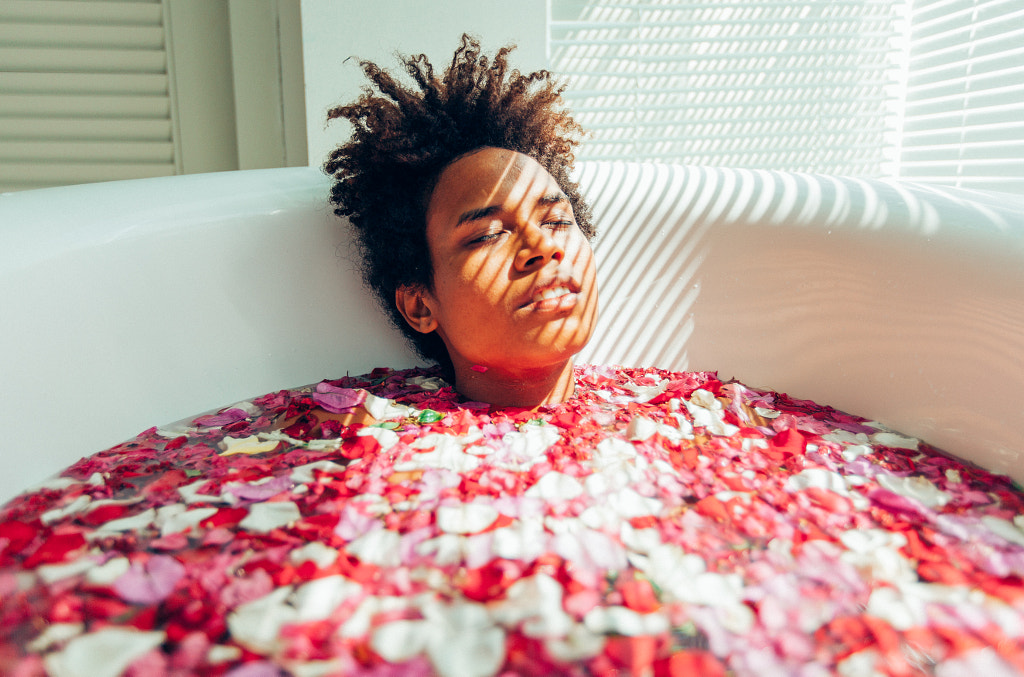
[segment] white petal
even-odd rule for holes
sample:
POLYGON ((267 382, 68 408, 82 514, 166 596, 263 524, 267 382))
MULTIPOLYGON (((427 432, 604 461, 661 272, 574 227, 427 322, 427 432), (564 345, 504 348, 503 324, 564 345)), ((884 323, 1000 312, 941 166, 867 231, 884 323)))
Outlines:
POLYGON ((409 608, 415 600, 407 597, 381 596, 382 597, 368 596, 362 600, 357 608, 339 629, 340 636, 347 638, 359 638, 364 637, 370 632, 373 618, 378 614, 404 611, 409 608))
POLYGON ((607 607, 596 607, 588 612, 584 619, 584 624, 589 631, 598 634, 618 634, 628 636, 659 634, 668 630, 669 622, 666 617, 658 613, 642 614, 622 606, 611 606, 607 607))
POLYGON ((362 406, 376 419, 380 421, 405 418, 405 417, 416 415, 417 411, 411 407, 395 403, 388 399, 379 397, 368 393, 362 406))
POLYGON ((419 543, 415 549, 418 554, 428 557, 432 557, 433 563, 438 566, 444 566, 461 563, 463 558, 465 537, 454 534, 443 534, 437 537, 419 543))
POLYGON ((361 592, 363 586, 340 575, 335 575, 313 580, 300 586, 295 592, 291 601, 296 610, 298 621, 312 621, 323 620, 329 617, 335 609, 347 599, 361 592))
POLYGON ((438 528, 447 533, 466 534, 479 532, 491 525, 499 517, 499 513, 493 506, 476 502, 451 506, 442 506, 437 509, 436 514, 438 528))
POLYGON ((45 583, 50 584, 62 579, 88 572, 95 568, 98 558, 94 556, 84 556, 65 564, 59 564, 43 565, 36 568, 36 573, 45 583))
POLYGON ((217 508, 199 508, 185 511, 182 504, 160 507, 156 519, 156 524, 160 527, 162 536, 180 532, 190 529, 217 512, 217 508))
POLYGON ((700 387, 692 393, 687 403, 707 410, 720 411, 723 407, 722 403, 709 391, 700 387))
POLYGON ((914 438, 906 437, 890 432, 882 432, 874 433, 871 438, 874 442, 888 447, 912 450, 918 449, 919 441, 914 438))
POLYGON ((498 557, 526 561, 532 561, 544 553, 547 549, 548 537, 540 520, 530 518, 519 520, 509 526, 496 529, 492 533, 492 546, 494 554, 498 557))
POLYGON ((524 495, 549 501, 556 500, 570 500, 579 496, 584 493, 584 487, 576 478, 559 472, 552 472, 545 475, 532 486, 524 492, 524 495))
POLYGON ((252 455, 256 454, 265 453, 274 450, 280 443, 276 440, 263 441, 256 435, 240 438, 236 438, 226 437, 218 444, 223 450, 220 455, 225 456, 240 454, 252 455))
POLYGON ((228 615, 227 622, 233 639, 254 652, 266 654, 272 652, 279 641, 281 626, 296 621, 297 611, 286 601, 292 590, 291 585, 275 589, 264 597, 241 605, 228 615))
POLYGON ((394 467, 397 472, 433 468, 446 469, 454 472, 461 473, 471 471, 479 467, 482 461, 478 458, 463 451, 463 441, 452 435, 433 433, 419 438, 411 446, 415 449, 423 449, 432 448, 432 451, 414 454, 405 460, 395 463, 394 467))
POLYGON ((164 641, 165 633, 133 631, 120 628, 107 628, 99 631, 78 636, 72 639, 63 650, 56 652, 45 657, 46 670, 53 677, 118 677, 136 659, 158 646, 164 641))
POLYGON ((903 496, 917 500, 927 507, 942 507, 951 500, 951 495, 938 489, 933 483, 926 478, 918 476, 899 477, 886 473, 879 473, 875 478, 879 485, 888 490, 903 496))
POLYGON ((490 605, 492 619, 506 627, 513 628, 522 622, 524 634, 531 637, 557 637, 566 635, 574 624, 572 619, 562 608, 563 589, 560 583, 547 574, 537 574, 518 581, 508 588, 505 599, 490 605))
POLYGON ((95 585, 111 585, 121 576, 129 570, 130 566, 129 560, 125 557, 115 557, 103 564, 90 570, 86 575, 86 581, 95 585))
POLYGON ((449 605, 435 604, 423 608, 427 621, 437 623, 437 631, 431 635, 427 650, 434 668, 441 677, 488 677, 497 673, 505 658, 505 634, 502 629, 491 624, 486 608, 478 604, 463 602, 449 605))
POLYGON ((660 514, 662 507, 662 502, 657 499, 642 496, 632 489, 626 488, 608 496, 607 500, 610 506, 622 517, 626 519, 637 517, 660 514))
POLYGON ((347 544, 346 550, 364 562, 384 567, 393 567, 401 565, 400 540, 400 534, 387 529, 379 528, 365 533, 347 544))
POLYGON ((598 469, 602 469, 613 466, 617 467, 624 462, 634 461, 638 456, 635 446, 617 437, 602 439, 592 453, 591 464, 598 469))
POLYGON ((917 625, 922 625, 928 620, 923 601, 915 597, 902 595, 899 590, 889 587, 875 588, 871 594, 865 611, 869 614, 885 620, 897 630, 906 631, 917 625))
POLYGON ((50 510, 42 514, 40 519, 44 524, 48 525, 67 516, 78 513, 86 509, 91 504, 91 497, 87 495, 80 495, 73 501, 69 505, 50 510))
POLYGON ((634 392, 635 396, 635 401, 641 403, 647 402, 666 390, 670 382, 668 379, 663 379, 655 385, 641 385, 625 384, 625 387, 634 392))
POLYGON ((296 504, 289 501, 276 502, 256 503, 249 506, 249 513, 238 525, 244 529, 262 533, 268 532, 273 529, 287 525, 302 517, 296 504))
POLYGON ((545 643, 545 648, 556 659, 563 662, 571 662, 580 661, 597 655, 602 651, 606 640, 603 635, 592 633, 583 623, 575 623, 565 639, 548 639, 545 643))
POLYGON ((25 648, 29 651, 34 652, 44 652, 53 645, 62 643, 73 637, 80 635, 85 629, 84 623, 54 623, 46 626, 42 633, 28 643, 25 648))
POLYGON ((422 620, 398 620, 380 626, 374 630, 370 644, 371 648, 384 659, 392 663, 399 663, 407 661, 423 652, 434 630, 429 622, 422 620))
POLYGON ((368 426, 360 429, 357 433, 358 436, 369 436, 375 438, 380 445, 382 450, 386 450, 398 443, 399 439, 398 435, 394 431, 384 428, 368 426))
POLYGON ((327 568, 336 561, 339 554, 338 550, 325 545, 317 540, 290 552, 289 558, 293 564, 301 564, 307 561, 312 561, 318 568, 327 568))
POLYGON ((738 636, 744 636, 748 634, 753 627, 755 620, 755 615, 747 605, 739 603, 722 605, 716 607, 716 615, 719 622, 725 629, 738 636))
POLYGON ((505 434, 502 439, 502 446, 507 449, 511 456, 522 460, 528 466, 542 459, 546 451, 561 438, 558 426, 546 425, 541 426, 533 425, 523 426, 522 431, 511 431, 505 434))
POLYGON ((241 657, 242 651, 239 647, 223 645, 212 645, 207 653, 207 661, 212 664, 216 664, 236 660, 241 657))
POLYGON ((283 665, 287 670, 287 673, 293 677, 333 677, 337 675, 344 674, 347 665, 339 659, 335 659, 306 661, 282 661, 283 665))
POLYGON ((1024 531, 1016 526, 1014 522, 992 516, 986 515, 981 518, 982 523, 991 531, 1003 538, 1019 545, 1024 545, 1024 531))
POLYGON ((635 416, 630 422, 626 431, 627 440, 634 441, 646 440, 658 431, 658 424, 654 421, 648 418, 641 416, 635 416))
POLYGON ((1001 658, 992 647, 985 647, 984 648, 968 651, 956 657, 947 659, 934 668, 936 677, 958 677, 964 675, 983 675, 987 677, 1010 677, 1019 676, 1019 672, 1001 658))
POLYGON ((852 654, 845 658, 837 664, 837 668, 838 674, 842 677, 884 677, 885 673, 875 670, 875 667, 878 663, 879 655, 876 650, 869 648, 852 654))
POLYGON ((87 535, 91 538, 95 538, 107 536, 112 532, 120 532, 142 530, 149 526, 154 520, 157 512, 151 508, 139 514, 123 518, 110 521, 100 525, 97 531, 87 535))

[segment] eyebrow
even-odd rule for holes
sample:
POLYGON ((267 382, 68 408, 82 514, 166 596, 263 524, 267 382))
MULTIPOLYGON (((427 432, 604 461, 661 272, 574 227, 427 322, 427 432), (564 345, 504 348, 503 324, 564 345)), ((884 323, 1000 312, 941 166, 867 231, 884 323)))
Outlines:
MULTIPOLYGON (((469 210, 460 215, 455 224, 456 228, 465 223, 490 217, 501 211, 501 206, 497 205, 490 206, 469 210)), ((564 202, 568 204, 568 198, 564 195, 560 193, 553 193, 542 196, 537 202, 537 206, 548 206, 564 202)))

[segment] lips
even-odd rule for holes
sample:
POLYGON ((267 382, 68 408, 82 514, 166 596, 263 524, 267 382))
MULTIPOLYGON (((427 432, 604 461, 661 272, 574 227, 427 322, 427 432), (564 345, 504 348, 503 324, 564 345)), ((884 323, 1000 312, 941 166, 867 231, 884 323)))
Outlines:
POLYGON ((582 285, 570 278, 557 278, 543 283, 536 284, 531 294, 522 305, 522 307, 547 308, 555 309, 565 305, 572 306, 575 302, 575 295, 579 293, 582 285))
POLYGON ((549 287, 534 294, 532 301, 534 302, 553 299, 567 294, 572 293, 568 286, 562 285, 554 287, 549 287))

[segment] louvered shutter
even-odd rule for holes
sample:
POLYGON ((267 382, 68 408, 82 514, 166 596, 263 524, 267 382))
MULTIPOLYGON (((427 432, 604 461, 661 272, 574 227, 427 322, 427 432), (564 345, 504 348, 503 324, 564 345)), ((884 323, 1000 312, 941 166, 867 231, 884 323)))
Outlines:
POLYGON ((1019 0, 915 0, 911 20, 911 47, 900 175, 911 179, 968 188, 982 188, 1024 193, 1024 4, 1019 0))
POLYGON ((870 176, 890 174, 898 155, 897 132, 901 75, 900 24, 902 2, 891 0, 552 0, 549 19, 550 68, 569 79, 568 101, 578 120, 593 134, 579 155, 581 159, 658 160, 720 166, 772 168, 870 176))
POLYGON ((86 182, 175 174, 175 151, 162 4, 159 0, 119 1, 51 0, 3 0, 0 4, 0 190, 14 190, 86 182))

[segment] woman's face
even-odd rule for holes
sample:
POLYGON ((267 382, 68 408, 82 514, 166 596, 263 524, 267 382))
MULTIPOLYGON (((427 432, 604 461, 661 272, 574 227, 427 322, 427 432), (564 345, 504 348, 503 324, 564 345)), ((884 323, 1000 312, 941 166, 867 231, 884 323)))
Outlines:
POLYGON ((576 223, 570 203, 551 175, 538 162, 523 154, 496 148, 484 148, 457 159, 443 171, 428 203, 426 234, 434 272, 432 289, 422 291, 420 315, 406 318, 421 331, 437 330, 446 345, 457 372, 462 368, 521 374, 568 360, 586 344, 592 333, 597 313, 596 269, 591 247, 576 223))

